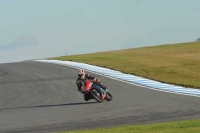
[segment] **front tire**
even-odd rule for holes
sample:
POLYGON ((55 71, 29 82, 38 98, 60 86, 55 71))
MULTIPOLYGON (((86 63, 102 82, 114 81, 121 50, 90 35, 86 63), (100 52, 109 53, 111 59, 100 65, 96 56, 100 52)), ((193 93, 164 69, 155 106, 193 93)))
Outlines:
POLYGON ((108 101, 111 101, 113 97, 112 97, 111 93, 107 92, 106 93, 106 98, 104 98, 108 101))
POLYGON ((94 88, 91 92, 90 92, 92 96, 97 102, 102 103, 104 101, 102 100, 101 99, 101 92, 97 89, 94 88), (99 96, 98 97, 98 95, 99 95, 99 96))

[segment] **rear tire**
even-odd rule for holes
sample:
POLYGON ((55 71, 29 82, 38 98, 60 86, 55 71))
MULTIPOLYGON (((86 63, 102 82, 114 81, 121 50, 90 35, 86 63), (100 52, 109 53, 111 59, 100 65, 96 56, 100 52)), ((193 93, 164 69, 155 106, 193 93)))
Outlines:
POLYGON ((104 98, 108 101, 111 101, 113 97, 112 97, 111 93, 107 92, 106 93, 106 98, 104 98))
POLYGON ((96 95, 95 91, 100 94, 102 93, 98 91, 100 90, 94 88, 91 92, 90 92, 92 96, 97 102, 102 103, 104 101, 102 100, 96 95))

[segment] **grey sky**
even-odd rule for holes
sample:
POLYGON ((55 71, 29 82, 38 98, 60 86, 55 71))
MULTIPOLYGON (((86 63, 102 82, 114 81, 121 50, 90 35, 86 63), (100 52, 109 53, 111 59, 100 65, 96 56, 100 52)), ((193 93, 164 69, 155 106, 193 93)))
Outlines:
POLYGON ((156 45, 169 43, 173 43, 193 41, 200 37, 200 0, 117 0, 16 0, 0 0, 0 63, 18 61, 32 59, 58 56, 65 55, 66 51, 70 55, 84 53, 88 53, 100 51, 107 51, 132 47, 136 47, 156 45), (19 43, 20 41, 23 45, 19 43))

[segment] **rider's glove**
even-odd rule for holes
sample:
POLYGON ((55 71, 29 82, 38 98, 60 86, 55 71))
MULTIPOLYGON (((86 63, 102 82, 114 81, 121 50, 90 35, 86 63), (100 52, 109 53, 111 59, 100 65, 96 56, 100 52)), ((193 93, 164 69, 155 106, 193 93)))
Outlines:
POLYGON ((96 83, 99 83, 97 84, 102 85, 101 81, 98 79, 96 79, 96 83))
POLYGON ((100 83, 101 81, 99 79, 95 79, 97 80, 95 81, 100 83))

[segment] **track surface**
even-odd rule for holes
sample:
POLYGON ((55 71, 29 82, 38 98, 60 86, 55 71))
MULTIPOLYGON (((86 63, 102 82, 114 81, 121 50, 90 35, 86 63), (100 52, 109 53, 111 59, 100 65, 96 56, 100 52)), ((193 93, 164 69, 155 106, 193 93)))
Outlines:
POLYGON ((114 97, 112 102, 97 103, 93 100, 86 102, 83 99, 83 95, 77 91, 77 88, 75 83, 77 70, 69 67, 59 65, 36 62, 22 62, 18 63, 0 64, 0 132, 20 133, 25 132, 50 132, 70 130, 90 128, 114 126, 118 125, 151 123, 156 122, 171 121, 187 119, 195 119, 200 118, 200 98, 196 97, 174 94, 152 90, 145 88, 136 86, 93 74, 91 74, 100 79, 107 87, 114 97))

